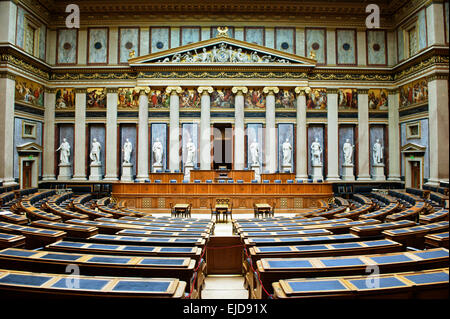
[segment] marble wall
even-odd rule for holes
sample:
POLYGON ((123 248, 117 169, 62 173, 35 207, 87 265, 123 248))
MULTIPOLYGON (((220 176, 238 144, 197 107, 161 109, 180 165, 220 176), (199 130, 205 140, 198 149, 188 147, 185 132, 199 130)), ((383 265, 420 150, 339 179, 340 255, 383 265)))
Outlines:
POLYGON ((89 50, 88 63, 108 63, 108 28, 90 28, 88 36, 89 41, 88 50, 89 50))
MULTIPOLYGON (((14 178, 19 178, 19 155, 17 149, 17 147, 30 142, 37 144, 42 146, 42 131, 43 127, 42 122, 16 117, 14 119, 14 153, 13 157, 14 165, 14 178), (23 137, 22 132, 24 120, 25 121, 36 125, 36 138, 23 137)), ((39 159, 39 169, 38 174, 40 178, 41 175, 42 157, 40 154, 39 159)))
POLYGON ((418 51, 419 51, 427 47, 427 32, 426 9, 423 9, 418 12, 417 16, 418 20, 418 51))
POLYGON ((150 155, 151 171, 153 171, 154 158, 153 151, 153 146, 157 139, 158 140, 160 141, 163 147, 163 154, 162 161, 163 169, 164 171, 167 167, 167 152, 168 154, 167 145, 167 124, 165 123, 152 123, 151 126, 151 150, 150 155))
POLYGON ((310 57, 311 50, 312 52, 313 50, 316 56, 315 58, 318 64, 326 64, 326 31, 324 28, 312 29, 306 28, 306 49, 305 56, 310 57))
POLYGON ((150 28, 150 53, 153 53, 166 50, 170 48, 170 28, 168 27, 160 27, 156 28, 150 28))
POLYGON ((200 27, 182 27, 181 30, 180 45, 186 45, 192 43, 199 42, 201 37, 200 32, 201 32, 200 27))
POLYGON ((344 30, 336 30, 336 42, 337 64, 356 64, 356 30, 344 30))
POLYGON ((106 146, 106 129, 104 124, 90 124, 89 127, 89 133, 90 137, 88 141, 87 142, 89 143, 88 152, 90 152, 86 155, 89 157, 88 162, 88 167, 90 166, 91 160, 89 156, 89 155, 91 151, 93 139, 96 138, 98 142, 99 142, 101 146, 100 155, 100 159, 102 166, 102 173, 104 176, 105 172, 105 163, 106 153, 108 150, 106 146))
POLYGON ((404 48, 404 43, 403 32, 401 28, 398 28, 397 31, 397 48, 398 60, 399 62, 404 59, 405 59, 404 48))
POLYGON ((64 64, 73 64, 77 63, 77 51, 78 29, 59 29, 58 32, 58 46, 57 63, 64 64))
POLYGON ((449 14, 449 3, 447 0, 444 4, 445 25, 445 31, 446 39, 446 43, 449 43, 449 14))
POLYGON ((386 31, 382 30, 367 30, 367 51, 368 61, 367 61, 369 65, 383 65, 387 63, 387 56, 386 35, 386 31))
POLYGON ((21 6, 17 6, 17 18, 16 37, 16 45, 22 48, 23 48, 24 44, 24 35, 25 27, 24 23, 25 11, 21 6))
POLYGON ((282 168, 283 160, 283 145, 286 141, 287 140, 290 144, 292 148, 291 155, 291 164, 292 166, 291 173, 295 167, 294 158, 294 150, 295 146, 294 141, 294 124, 280 123, 278 126, 278 171, 283 172, 282 168))
POLYGON ((39 29, 39 57, 40 59, 45 60, 46 56, 46 41, 47 29, 45 25, 42 25, 39 29))
POLYGON ((120 48, 119 63, 127 63, 129 58, 130 51, 133 50, 135 51, 135 57, 139 56, 139 28, 120 28, 119 37, 120 48))
POLYGON ((264 28, 260 27, 249 27, 244 29, 244 41, 260 45, 265 45, 265 37, 264 28))
MULTIPOLYGON (((325 167, 324 154, 325 156, 324 138, 325 140, 324 131, 324 126, 322 125, 318 125, 312 124, 308 126, 308 140, 307 144, 308 160, 308 174, 312 176, 311 153, 311 145, 315 140, 315 138, 317 138, 319 143, 320 143, 322 151, 321 160, 323 167, 325 167)), ((323 169, 323 174, 325 177, 324 171, 323 169)))
POLYGON ((275 49, 286 52, 291 53, 295 53, 295 29, 293 28, 275 28, 275 49))
POLYGON ((120 170, 119 174, 122 174, 122 164, 124 160, 123 157, 123 146, 125 143, 127 138, 132 143, 133 149, 131 155, 130 161, 133 165, 132 174, 134 177, 136 174, 136 151, 137 145, 136 143, 137 139, 137 135, 136 124, 121 124, 120 127, 120 155, 119 160, 120 166, 120 170))
POLYGON ((263 164, 264 154, 264 150, 263 129, 263 125, 259 123, 248 123, 247 126, 246 132, 247 138, 247 167, 251 168, 252 161, 250 153, 250 146, 255 140, 258 144, 259 146, 260 164, 261 168, 263 164))

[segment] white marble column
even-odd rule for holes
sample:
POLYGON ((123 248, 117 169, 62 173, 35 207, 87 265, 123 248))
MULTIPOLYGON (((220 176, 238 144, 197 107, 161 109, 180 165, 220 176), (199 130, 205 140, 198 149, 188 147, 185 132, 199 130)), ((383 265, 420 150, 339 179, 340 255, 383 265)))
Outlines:
POLYGON ((14 153, 14 110, 15 88, 15 76, 8 73, 2 73, 0 76, 0 181, 2 181, 4 186, 9 185, 15 185, 14 172, 14 162, 11 157, 14 153))
POLYGON ((74 163, 73 161, 74 169, 73 180, 80 181, 86 180, 86 166, 85 168, 86 160, 86 89, 75 89, 75 114, 74 137, 74 163))
POLYGON ((440 181, 449 181, 449 115, 448 110, 449 106, 448 97, 448 75, 431 75, 428 80, 429 129, 429 147, 430 161, 429 165, 430 169, 430 175, 427 184, 437 186, 440 181))
POLYGON ((180 162, 181 164, 180 155, 180 139, 179 106, 179 95, 182 91, 181 87, 166 87, 166 93, 170 95, 170 108, 169 139, 169 168, 172 173, 176 170, 180 170, 180 162))
POLYGON ((244 96, 248 91, 247 87, 233 87, 232 91, 235 95, 235 117, 234 138, 235 142, 234 153, 234 169, 239 170, 243 170, 246 165, 245 160, 245 138, 244 115, 244 96))
POLYGON ((266 96, 266 115, 265 138, 265 169, 270 173, 275 173, 277 169, 277 154, 276 135, 277 137, 275 123, 276 122, 275 115, 275 96, 279 91, 279 87, 264 87, 263 91, 266 96))
MULTIPOLYGON (((437 45, 445 45, 445 30, 444 11, 444 4, 437 2, 431 2, 426 8, 427 35, 428 46, 437 45)), ((448 14, 448 12, 445 13, 448 14)))
POLYGON ((15 2, 11 1, 0 1, 0 21, 2 21, 2 28, 0 28, 0 43, 8 43, 15 44, 16 28, 17 6, 15 2))
POLYGON ((140 92, 139 103, 139 120, 138 139, 137 160, 138 158, 137 167, 138 165, 136 179, 140 182, 145 182, 149 177, 149 139, 148 132, 149 128, 148 123, 148 94, 151 90, 148 88, 141 88, 140 92))
POLYGON ((43 181, 48 181, 55 180, 55 115, 55 106, 56 100, 55 89, 46 89, 44 96, 45 111, 44 112, 44 124, 43 147, 42 161, 43 167, 43 181))
POLYGON ((369 133, 369 122, 368 99, 368 89, 358 89, 358 173, 357 180, 367 181, 371 180, 370 174, 370 170, 369 133))
POLYGON ((339 160, 338 117, 338 89, 328 89, 327 92, 327 181, 336 181, 340 180, 339 171, 339 160))
POLYGON ((213 87, 198 87, 197 91, 201 96, 201 108, 200 131, 200 170, 211 170, 211 138, 210 115, 210 95, 213 91, 213 87))
POLYGON ((388 135, 389 145, 388 149, 389 153, 389 173, 388 180, 393 181, 400 181, 400 147, 399 124, 399 90, 397 89, 395 90, 390 90, 388 96, 388 102, 389 106, 388 111, 388 135))
POLYGON ((105 181, 114 181, 118 180, 117 161, 117 117, 118 95, 118 88, 106 88, 107 96, 107 102, 106 125, 106 144, 105 148, 106 152, 105 157, 105 181))
POLYGON ((309 88, 301 87, 296 87, 295 91, 297 95, 296 122, 297 127, 296 128, 296 179, 304 180, 308 180, 308 162, 307 139, 307 133, 306 110, 306 92, 309 92, 309 88))

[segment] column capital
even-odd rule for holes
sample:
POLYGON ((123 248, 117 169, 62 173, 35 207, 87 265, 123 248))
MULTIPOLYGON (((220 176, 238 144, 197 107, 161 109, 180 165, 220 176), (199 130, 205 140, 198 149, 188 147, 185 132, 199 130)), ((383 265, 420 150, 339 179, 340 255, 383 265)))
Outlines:
POLYGON ((279 92, 279 88, 277 87, 264 87, 263 89, 263 93, 271 95, 272 94, 277 94, 279 92))
POLYGON ((448 74, 442 74, 437 73, 430 75, 427 80, 429 81, 428 82, 435 80, 448 80, 448 74))
POLYGON ((75 88, 74 90, 75 94, 83 94, 87 93, 87 89, 85 88, 75 88))
POLYGON ((57 88, 53 88, 45 87, 44 92, 45 93, 51 94, 55 94, 57 90, 57 88))
POLYGON ((134 89, 135 91, 139 91, 140 95, 148 95, 146 94, 150 93, 150 87, 135 87, 134 89))
POLYGON ((389 95, 394 95, 400 93, 400 92, 399 88, 392 88, 394 89, 389 89, 387 90, 389 95))
POLYGON ((15 80, 16 77, 15 74, 8 72, 0 72, 0 78, 6 78, 11 80, 15 80))
POLYGON ((234 94, 238 94, 238 95, 242 94, 246 94, 248 92, 248 88, 244 86, 240 87, 232 87, 232 93, 234 94))
POLYGON ((214 90, 213 87, 209 86, 205 86, 207 87, 198 87, 197 90, 199 94, 209 94, 213 93, 214 90))
POLYGON ((117 95, 118 91, 118 88, 116 87, 108 87, 106 88, 106 92, 107 94, 116 93, 117 95))
POLYGON ((357 91, 358 94, 368 94, 369 89, 363 88, 358 88, 357 91))
POLYGON ((296 87, 295 89, 295 93, 302 96, 310 93, 311 90, 310 87, 296 87))
POLYGON ((327 88, 327 94, 337 94, 339 93, 339 89, 335 88, 327 88))
POLYGON ((175 95, 176 94, 180 94, 182 92, 182 88, 179 86, 175 86, 177 87, 167 87, 166 89, 166 93, 169 94, 175 95))

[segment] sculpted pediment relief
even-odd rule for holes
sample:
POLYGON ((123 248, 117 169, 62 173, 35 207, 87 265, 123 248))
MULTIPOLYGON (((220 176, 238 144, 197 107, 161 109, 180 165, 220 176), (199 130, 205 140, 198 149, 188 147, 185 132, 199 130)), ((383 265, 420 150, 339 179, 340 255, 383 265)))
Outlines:
POLYGON ((401 152, 404 153, 423 153, 426 151, 426 147, 418 144, 412 143, 408 143, 401 148, 401 152))
POLYGON ((285 66, 295 66, 314 67, 316 63, 315 60, 277 50, 238 40, 224 36, 220 36, 215 38, 194 43, 164 51, 140 57, 130 59, 129 64, 133 66, 142 66, 151 64, 166 65, 172 65, 176 64, 187 65, 187 64, 204 65, 233 64, 231 65, 252 65, 271 64, 285 66))

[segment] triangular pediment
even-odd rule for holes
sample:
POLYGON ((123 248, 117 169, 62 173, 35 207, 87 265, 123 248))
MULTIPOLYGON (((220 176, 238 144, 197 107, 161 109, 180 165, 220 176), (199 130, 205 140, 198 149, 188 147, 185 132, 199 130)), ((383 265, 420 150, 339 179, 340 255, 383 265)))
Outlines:
POLYGON ((205 65, 209 66, 220 65, 232 65, 236 66, 257 65, 272 65, 302 67, 314 67, 316 64, 316 60, 277 50, 251 43, 224 36, 214 38, 197 42, 163 51, 129 59, 129 66, 169 65, 205 65))
POLYGON ((408 143, 401 148, 401 152, 404 153, 423 153, 426 151, 426 147, 418 144, 412 143, 408 143))
POLYGON ((17 146, 17 151, 20 153, 41 153, 42 151, 42 147, 36 143, 30 142, 28 143, 27 143, 20 145, 17 146))

